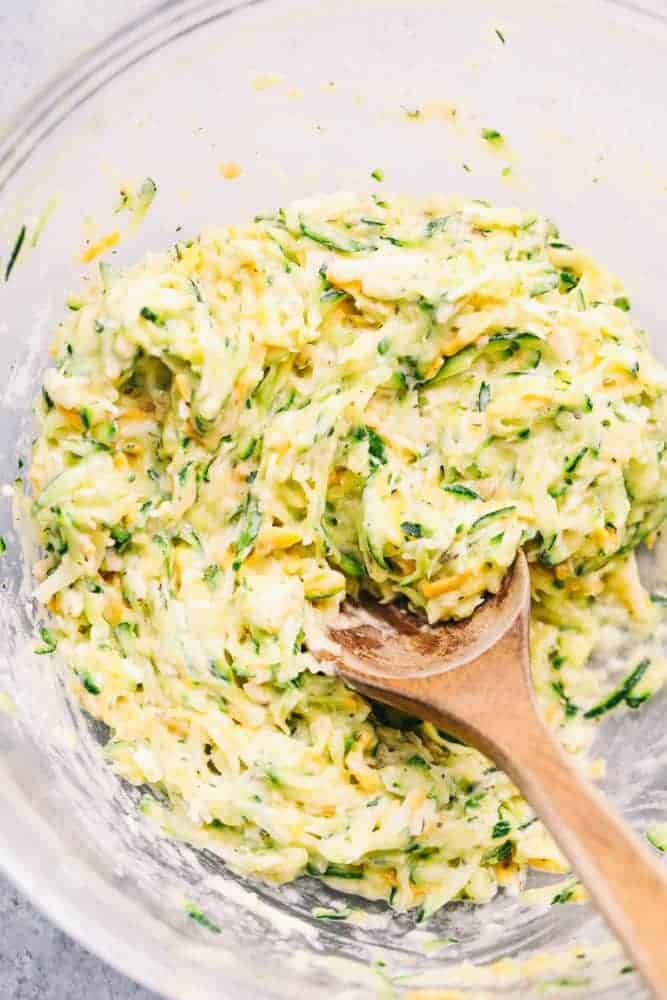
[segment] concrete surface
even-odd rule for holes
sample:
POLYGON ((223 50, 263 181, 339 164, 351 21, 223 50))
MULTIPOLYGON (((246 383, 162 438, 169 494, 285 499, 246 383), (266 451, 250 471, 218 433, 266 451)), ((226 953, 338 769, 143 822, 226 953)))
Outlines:
MULTIPOLYGON (((48 921, 0 874, 0 1000, 158 1000, 156 995, 129 981, 78 945, 48 921)), ((153 6, 152 0, 45 0, 0 0, 0 128, 8 115, 55 72, 80 51, 95 43, 124 21, 153 6)))
POLYGON ((23 897, 4 878, 0 877, 0 995, 3 1000, 157 1000, 156 995, 131 982, 85 950, 52 925, 23 897))

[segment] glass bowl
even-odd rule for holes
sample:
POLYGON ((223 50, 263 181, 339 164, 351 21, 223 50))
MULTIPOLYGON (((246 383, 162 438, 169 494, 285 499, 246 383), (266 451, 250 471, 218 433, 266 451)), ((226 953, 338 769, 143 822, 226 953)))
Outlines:
MULTIPOLYGON (((21 225, 42 223, 39 241, 27 240, 0 297, 0 455, 3 484, 15 480, 31 439, 31 406, 46 359, 45 349, 66 298, 97 265, 80 261, 84 241, 113 229, 120 183, 154 177, 158 195, 141 226, 125 234, 113 252, 121 263, 195 233, 208 221, 239 221, 308 193, 339 188, 458 193, 538 210, 557 220, 566 239, 586 247, 627 280, 634 306, 664 361, 664 248, 667 243, 667 21, 624 3, 558 0, 337 0, 335 5, 292 0, 172 0, 126 26, 72 65, 19 113, 0 142, 0 240, 3 272, 21 225), (497 128, 507 139, 501 154, 480 138, 482 128, 497 128), (240 177, 225 179, 222 163, 239 164, 240 177), (384 183, 370 177, 380 167, 384 183)), ((364 914, 355 922, 317 921, 310 911, 337 896, 309 878, 279 889, 233 876, 211 855, 161 838, 137 810, 139 792, 116 779, 101 760, 102 731, 68 703, 54 659, 32 655, 35 614, 24 551, 6 500, 0 514, 8 551, 3 559, 0 634, 0 773, 4 800, 0 837, 0 865, 59 926, 127 974, 174 1000, 311 995, 359 1000, 370 996, 419 998, 564 996, 640 997, 646 994, 590 906, 523 907, 505 893, 480 910, 463 903, 448 906, 423 928, 377 904, 357 903, 364 914), (199 906, 221 933, 188 919, 187 902, 199 906)), ((595 749, 609 761, 605 789, 639 830, 667 813, 665 693, 639 713, 604 723, 595 749)))

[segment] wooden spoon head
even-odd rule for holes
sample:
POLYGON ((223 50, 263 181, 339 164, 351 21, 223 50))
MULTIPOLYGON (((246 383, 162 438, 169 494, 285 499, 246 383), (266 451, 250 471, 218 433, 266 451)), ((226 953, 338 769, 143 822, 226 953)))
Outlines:
POLYGON ((432 676, 460 666, 477 658, 496 643, 510 628, 519 614, 528 612, 530 597, 529 573, 525 555, 520 551, 499 592, 483 602, 470 618, 460 621, 431 625, 414 613, 393 603, 381 604, 369 596, 362 595, 357 603, 348 599, 344 602, 340 619, 329 628, 332 646, 324 655, 335 661, 341 674, 347 679, 360 682, 432 676))

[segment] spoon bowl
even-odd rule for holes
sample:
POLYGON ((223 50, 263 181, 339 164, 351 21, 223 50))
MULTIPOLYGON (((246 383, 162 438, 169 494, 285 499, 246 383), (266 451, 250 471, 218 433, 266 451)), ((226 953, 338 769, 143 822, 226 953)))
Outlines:
POLYGON ((360 594, 358 601, 345 600, 340 618, 330 630, 331 637, 342 653, 332 655, 347 679, 398 678, 426 677, 459 667, 483 654, 498 642, 520 615, 528 610, 530 598, 530 579, 526 557, 520 551, 511 570, 506 574, 499 592, 486 598, 469 619, 430 625, 407 608, 395 603, 381 604, 365 593, 360 594))

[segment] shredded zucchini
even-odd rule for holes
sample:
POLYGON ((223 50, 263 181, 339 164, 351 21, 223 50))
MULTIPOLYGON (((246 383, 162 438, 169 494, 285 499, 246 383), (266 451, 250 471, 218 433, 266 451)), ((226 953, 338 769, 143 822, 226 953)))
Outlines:
MULTIPOLYGON (((281 882, 308 875, 425 918, 453 898, 483 903, 532 865, 566 873, 565 861, 509 780, 476 751, 433 727, 373 704, 340 682, 316 656, 345 594, 363 588, 386 600, 400 596, 431 622, 468 616, 499 585, 521 546, 530 561, 533 598, 531 638, 536 691, 549 721, 571 750, 584 751, 599 717, 612 708, 636 707, 664 682, 665 663, 641 653, 624 666, 625 682, 590 664, 604 634, 621 625, 650 629, 662 612, 659 592, 650 601, 638 581, 633 549, 658 531, 667 511, 667 377, 636 328, 621 284, 581 252, 562 242, 549 221, 519 211, 435 196, 421 202, 393 195, 364 198, 344 193, 308 199, 245 226, 211 227, 198 238, 121 271, 103 267, 58 327, 37 408, 39 426, 31 464, 32 516, 44 550, 35 568, 38 597, 51 612, 37 652, 56 653, 71 667, 74 691, 88 711, 111 727, 107 758, 124 779, 161 790, 141 806, 170 835, 216 851, 234 870, 281 882)), ((212 932, 219 930, 193 905, 189 916, 212 932)), ((156 192, 152 182, 138 191, 139 211, 156 192)), ((321 919, 343 919, 344 910, 321 910, 321 919)))

